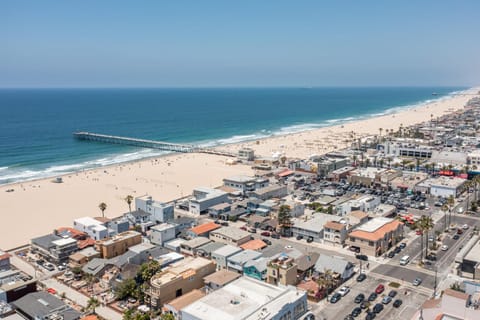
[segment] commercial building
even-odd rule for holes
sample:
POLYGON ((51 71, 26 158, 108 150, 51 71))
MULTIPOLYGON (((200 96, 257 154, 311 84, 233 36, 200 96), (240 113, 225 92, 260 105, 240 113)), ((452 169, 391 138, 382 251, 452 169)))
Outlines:
POLYGON ((210 232, 210 237, 209 235, 210 240, 217 242, 235 246, 239 246, 251 240, 251 234, 248 232, 235 227, 222 227, 210 232))
POLYGON ((173 204, 167 204, 157 201, 153 200, 151 196, 144 196, 135 198, 135 208, 151 214, 153 220, 158 223, 164 223, 173 220, 174 216, 174 209, 173 204))
POLYGON ((380 180, 382 173, 386 172, 387 169, 372 167, 365 168, 358 168, 355 170, 350 172, 350 175, 348 176, 348 180, 350 184, 361 184, 367 186, 371 186, 376 184, 380 184, 380 180))
POLYGON ((77 230, 83 232, 87 234, 92 238, 96 240, 100 240, 108 237, 110 234, 107 228, 102 222, 96 219, 89 217, 85 217, 81 218, 73 220, 73 227, 77 230))
POLYGON ((105 259, 109 259, 125 253, 129 248, 142 242, 142 237, 140 233, 135 231, 127 231, 114 236, 110 238, 98 241, 95 246, 100 253, 101 257, 105 259))
POLYGON ((163 246, 164 243, 174 239, 176 238, 176 230, 175 225, 174 225, 167 223, 163 223, 158 225, 157 225, 150 228, 151 231, 150 236, 150 241, 155 244, 163 246))
POLYGON ((238 253, 242 251, 242 249, 241 248, 229 245, 227 245, 223 247, 216 250, 212 252, 211 257, 213 261, 214 261, 216 265, 216 269, 219 270, 226 269, 227 267, 227 259, 238 253))
POLYGON ((421 183, 416 186, 418 187, 423 187, 428 190, 429 193, 434 196, 447 198, 451 196, 455 198, 459 196, 463 191, 465 187, 466 179, 459 178, 453 177, 440 176, 440 177, 428 179, 421 183))
POLYGON ((247 192, 256 190, 257 189, 266 187, 270 184, 268 179, 251 177, 250 176, 238 175, 240 176, 235 176, 223 179, 224 186, 230 187, 240 191, 244 194, 247 192))
POLYGON ((195 289, 177 298, 176 298, 165 304, 163 309, 168 313, 172 314, 176 320, 181 320, 182 318, 181 313, 181 309, 186 307, 196 301, 205 296, 205 292, 195 289))
POLYGON ((64 238, 55 233, 31 239, 31 246, 33 251, 39 254, 46 260, 56 264, 67 262, 69 258, 69 256, 78 250, 77 240, 70 238, 64 238))
POLYGON ((267 266, 267 276, 266 281, 271 284, 278 285, 278 284, 286 286, 287 285, 295 285, 297 282, 297 265, 294 260, 285 253, 281 253, 276 257, 269 262, 267 266))
POLYGON ((248 277, 242 277, 209 294, 186 307, 181 310, 183 320, 234 320, 283 319, 300 319, 307 311, 307 294, 303 291, 299 291, 293 286, 282 287, 274 286, 248 277))
POLYGON ((216 189, 205 187, 201 187, 193 190, 193 198, 189 200, 189 212, 196 214, 202 214, 207 213, 209 208, 220 203, 229 202, 228 194, 226 192, 216 189))
POLYGON ((361 253, 374 256, 378 256, 386 252, 390 248, 400 241, 403 237, 403 223, 394 219, 382 217, 377 217, 356 228, 351 232, 350 232, 346 241, 347 245, 359 248, 361 253))
POLYGON ((246 194, 250 197, 257 198, 263 200, 267 200, 271 198, 282 198, 288 195, 287 185, 269 185, 269 186, 262 188, 257 189, 246 194))
POLYGON ((183 260, 175 263, 166 269, 154 275, 150 280, 149 287, 145 292, 146 296, 146 302, 156 309, 161 307, 165 303, 183 295, 195 289, 199 289, 204 286, 204 277, 215 272, 215 266, 212 261, 202 258, 187 257, 183 260))

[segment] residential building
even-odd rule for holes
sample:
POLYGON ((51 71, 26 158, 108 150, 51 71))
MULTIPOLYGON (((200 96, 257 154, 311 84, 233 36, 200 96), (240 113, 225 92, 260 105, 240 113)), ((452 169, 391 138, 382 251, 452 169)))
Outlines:
POLYGON ((315 252, 309 252, 311 253, 303 254, 300 256, 295 258, 295 262, 297 265, 297 279, 306 279, 306 278, 311 276, 314 270, 314 268, 315 264, 318 259, 319 255, 319 253, 315 252))
POLYGON ((305 279, 307 280, 302 280, 297 286, 298 289, 305 291, 307 295, 307 299, 315 303, 316 303, 322 299, 326 296, 326 289, 318 284, 318 282, 311 279, 305 279))
POLYGON ((480 167, 480 149, 476 149, 468 153, 467 158, 467 163, 473 166, 480 167))
POLYGON ((43 291, 30 293, 12 303, 13 304, 17 312, 26 319, 32 320, 45 319, 79 320, 81 318, 82 314, 72 308, 64 302, 53 295, 43 291))
POLYGON ((285 286, 288 285, 295 285, 297 282, 297 265, 294 260, 285 253, 282 253, 276 257, 269 262, 267 266, 267 275, 266 282, 272 284, 276 285, 280 284, 285 286))
POLYGON ((222 203, 229 202, 228 194, 226 192, 216 189, 205 187, 201 187, 193 190, 193 198, 189 200, 189 212, 196 214, 202 214, 207 213, 209 208, 215 205, 222 203))
POLYGON ((251 234, 248 232, 235 227, 221 227, 221 228, 211 231, 209 236, 210 240, 217 242, 231 245, 235 246, 239 246, 251 240, 251 234))
POLYGON ((238 272, 229 271, 225 269, 221 269, 221 270, 215 272, 205 277, 204 280, 207 290, 217 290, 221 288, 242 276, 238 272))
POLYGON ((235 176, 223 179, 224 186, 230 187, 238 190, 245 194, 246 192, 253 191, 256 189, 267 187, 269 184, 269 179, 251 177, 249 176, 239 175, 241 176, 235 176))
POLYGON ((220 215, 231 211, 232 205, 229 203, 220 203, 209 208, 208 212, 209 216, 213 218, 214 219, 218 219, 220 215))
POLYGON ((214 222, 209 222, 190 228, 186 233, 187 237, 192 238, 192 239, 198 237, 208 237, 210 233, 211 232, 222 227, 218 224, 214 222))
POLYGON ((150 279, 149 288, 145 291, 147 304, 150 304, 154 309, 158 309, 165 303, 183 295, 195 289, 199 289, 204 286, 204 277, 215 272, 215 266, 212 261, 198 257, 188 257, 183 260, 170 265, 167 269, 156 274, 150 279))
MULTIPOLYGON (((37 283, 36 279, 31 279, 27 277, 17 270, 5 270, 0 272, 0 302, 4 301, 9 303, 14 301, 30 293, 37 291, 37 283)), ((0 313, 0 319, 1 317, 1 311, 0 313)))
POLYGON ((164 305, 163 309, 168 313, 172 314, 176 320, 182 320, 181 309, 186 307, 192 303, 196 301, 205 296, 206 293, 197 289, 192 290, 192 291, 172 300, 164 305))
POLYGON ((294 237, 301 236, 306 239, 310 237, 316 242, 320 242, 324 236, 324 225, 329 221, 338 220, 338 216, 327 214, 321 213, 317 213, 310 219, 291 219, 294 224, 291 228, 291 232, 294 237))
POLYGON ((271 200, 267 200, 259 204, 258 208, 255 210, 255 214, 263 217, 267 217, 271 215, 271 214, 274 210, 275 207, 277 207, 277 201, 270 199, 271 200))
POLYGON ((329 221, 325 223, 324 228, 324 241, 327 242, 334 244, 343 245, 347 237, 347 227, 346 223, 342 223, 337 221, 329 221))
POLYGON ((350 262, 342 257, 321 254, 315 264, 314 269, 316 272, 321 274, 327 271, 333 272, 340 281, 343 282, 349 279, 354 273, 354 265, 350 262))
POLYGON ((110 236, 110 234, 108 230, 103 223, 96 219, 89 217, 85 217, 81 218, 73 220, 73 227, 78 230, 87 234, 92 238, 96 240, 100 240, 106 238, 110 236))
POLYGON ((346 243, 347 245, 359 248, 361 253, 374 256, 378 256, 386 252, 390 248, 400 241, 403 237, 403 223, 394 219, 382 217, 376 217, 351 231, 348 236, 346 243))
POLYGON ((133 226, 142 225, 147 225, 149 226, 154 225, 153 221, 152 214, 147 212, 140 209, 125 213, 125 217, 129 220, 131 225, 133 226))
POLYGON ((265 187, 257 189, 256 189, 247 193, 248 197, 258 198, 259 199, 263 200, 267 200, 271 198, 282 198, 288 195, 287 185, 270 185, 265 187))
POLYGON ((250 250, 244 250, 227 258, 227 269, 233 271, 238 271, 236 272, 241 273, 243 272, 243 268, 246 263, 252 260, 254 260, 262 256, 262 253, 256 251, 250 250))
POLYGON ((247 320, 270 319, 278 320, 295 319, 300 319, 307 311, 307 294, 303 291, 299 291, 294 287, 290 286, 284 287, 280 287, 272 285, 247 277, 242 277, 211 293, 182 309, 182 320, 247 320))
POLYGON ((95 246, 98 252, 99 251, 102 258, 107 259, 115 257, 124 253, 132 246, 142 243, 142 237, 140 233, 135 231, 127 231, 106 239, 97 241, 95 246))
POLYGON ((175 225, 168 223, 164 223, 157 225, 150 228, 151 232, 150 235, 150 241, 155 244, 162 246, 166 242, 167 242, 176 238, 176 230, 175 225))
POLYGON ((176 252, 170 252, 165 254, 164 254, 154 259, 157 261, 158 261, 162 269, 166 268, 168 266, 185 258, 185 256, 176 252))
POLYGON ((254 260, 251 260, 245 263, 243 267, 243 275, 254 278, 255 279, 263 281, 267 278, 267 265, 269 261, 269 259, 264 257, 261 257, 254 260))
POLYGON ((184 242, 180 244, 180 252, 184 254, 192 256, 196 255, 198 249, 203 246, 213 241, 205 237, 197 237, 190 240, 184 242))
POLYGON ((100 252, 99 252, 92 247, 88 247, 86 248, 81 250, 69 256, 69 265, 71 268, 80 267, 84 266, 89 261, 90 261, 95 258, 100 258, 100 252))
POLYGON ((171 240, 164 243, 164 247, 175 252, 180 253, 181 251, 181 244, 182 244, 188 241, 187 240, 180 238, 176 238, 178 239, 171 240))
POLYGON ((0 251, 0 271, 7 270, 11 269, 10 268, 10 254, 1 250, 0 251))
POLYGON ((338 205, 336 209, 337 213, 342 215, 346 215, 353 211, 359 211, 369 212, 374 210, 381 202, 381 198, 376 196, 368 195, 363 195, 358 197, 357 197, 338 205))
POLYGON ((447 288, 443 292, 441 298, 428 300, 423 303, 420 308, 411 319, 416 320, 420 319, 427 320, 445 320, 450 319, 475 320, 480 319, 480 310, 478 307, 478 300, 480 296, 478 293, 472 295, 447 288))
POLYGON ((67 262, 69 258, 69 256, 78 250, 77 240, 70 238, 65 238, 61 237, 55 233, 31 239, 31 246, 33 251, 39 254, 46 260, 56 264, 67 262))
POLYGON ((225 246, 225 244, 217 242, 210 242, 196 249, 196 255, 200 257, 205 257, 203 258, 211 259, 211 256, 213 252, 225 246))
POLYGON ((242 251, 242 249, 241 248, 229 245, 226 245, 214 251, 211 255, 212 260, 214 261, 216 265, 216 269, 219 270, 226 269, 227 267, 228 258, 229 258, 238 253, 242 251))
POLYGON ((168 204, 153 200, 151 196, 144 196, 135 198, 135 208, 151 214, 153 221, 157 223, 163 223, 168 222, 174 219, 174 208, 173 204, 168 204))
POLYGON ((239 149, 237 157, 239 160, 246 161, 253 161, 254 159, 254 150, 250 148, 242 148, 240 149, 239 149))
POLYGON ((263 240, 259 239, 253 239, 245 243, 240 246, 243 250, 252 250, 259 251, 264 248, 268 246, 267 245, 263 240))

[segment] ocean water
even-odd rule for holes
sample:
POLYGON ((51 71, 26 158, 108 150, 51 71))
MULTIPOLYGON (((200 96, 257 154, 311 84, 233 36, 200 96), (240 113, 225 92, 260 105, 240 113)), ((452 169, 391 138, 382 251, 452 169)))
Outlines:
POLYGON ((0 89, 0 184, 22 181, 45 177, 163 154, 162 151, 74 140, 72 133, 76 131, 85 131, 181 143, 192 143, 210 146, 238 142, 276 135, 292 133, 394 112, 436 99, 443 99, 451 93, 466 89, 462 87, 436 88, 419 87, 413 88, 331 88, 175 89, 0 89), (432 96, 432 92, 437 92, 439 96, 432 96))

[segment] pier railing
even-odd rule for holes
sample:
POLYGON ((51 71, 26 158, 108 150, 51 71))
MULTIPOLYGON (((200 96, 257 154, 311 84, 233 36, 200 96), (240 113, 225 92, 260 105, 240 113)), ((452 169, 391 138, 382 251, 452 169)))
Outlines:
POLYGON ((76 132, 73 134, 76 139, 91 141, 114 144, 127 145, 144 148, 149 148, 175 152, 188 153, 194 152, 201 153, 213 154, 231 157, 235 157, 237 155, 232 152, 219 150, 212 148, 203 148, 193 145, 185 144, 181 144, 159 141, 117 136, 86 132, 76 132))

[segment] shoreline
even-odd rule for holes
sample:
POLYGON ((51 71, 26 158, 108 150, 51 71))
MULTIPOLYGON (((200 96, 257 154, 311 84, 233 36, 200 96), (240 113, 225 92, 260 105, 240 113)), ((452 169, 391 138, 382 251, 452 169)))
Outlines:
MULTIPOLYGON (((351 117, 340 119, 335 119, 325 120, 326 122, 331 121, 339 121, 336 123, 321 125, 317 123, 311 123, 311 125, 318 125, 318 127, 307 128, 295 132, 279 133, 271 133, 267 136, 248 139, 236 142, 207 146, 207 148, 223 150, 230 150, 239 145, 250 144, 267 140, 301 134, 319 130, 343 128, 346 125, 350 124, 403 113, 413 110, 417 108, 422 108, 427 106, 444 100, 448 100, 457 95, 461 95, 473 91, 478 92, 480 88, 473 87, 463 90, 457 91, 453 91, 443 96, 432 99, 423 100, 416 103, 403 106, 395 106, 387 108, 383 112, 361 115, 354 119, 346 120, 351 117), (395 110, 390 112, 388 110, 395 110)), ((49 179, 55 179, 59 177, 65 177, 72 174, 110 168, 119 165, 147 161, 151 159, 166 157, 181 154, 177 152, 166 152, 168 153, 157 155, 153 155, 140 158, 104 165, 99 165, 95 167, 88 167, 78 170, 74 170, 62 173, 58 173, 41 177, 16 181, 0 184, 0 188, 7 186, 16 186, 20 184, 46 180, 49 179)), ((297 126, 308 125, 310 123, 302 123, 297 126)), ((203 146, 200 142, 193 145, 203 146)), ((298 125, 291 125, 286 127, 294 127, 298 125)), ((214 140, 224 140, 222 137, 214 140)), ((145 148, 137 148, 137 150, 142 150, 145 148)))
MULTIPOLYGON (((101 216, 98 203, 103 202, 107 203, 106 217, 116 217, 128 211, 128 207, 124 199, 127 195, 138 196, 148 194, 158 201, 167 202, 190 195, 193 188, 202 186, 215 187, 222 184, 222 178, 241 174, 252 175, 254 171, 249 166, 242 164, 231 165, 227 163, 228 157, 207 154, 187 153, 181 154, 175 153, 156 156, 38 179, 7 184, 0 186, 0 201, 2 205, 2 219, 0 248, 7 250, 24 244, 34 237, 49 233, 55 228, 72 225, 73 219, 85 216, 101 216), (51 183, 57 177, 62 177, 64 183, 51 183), (13 187, 15 192, 4 192, 13 187)), ((274 152, 280 152, 289 158, 305 158, 313 154, 321 154, 342 149, 348 145, 347 139, 351 133, 355 131, 356 137, 379 134, 379 129, 398 129, 400 123, 405 127, 418 123, 430 121, 432 113, 437 117, 463 109, 466 102, 475 96, 479 88, 471 88, 459 94, 394 113, 346 123, 283 135, 273 136, 255 140, 214 147, 223 150, 235 151, 243 147, 252 147, 256 155, 267 157, 274 152)))

